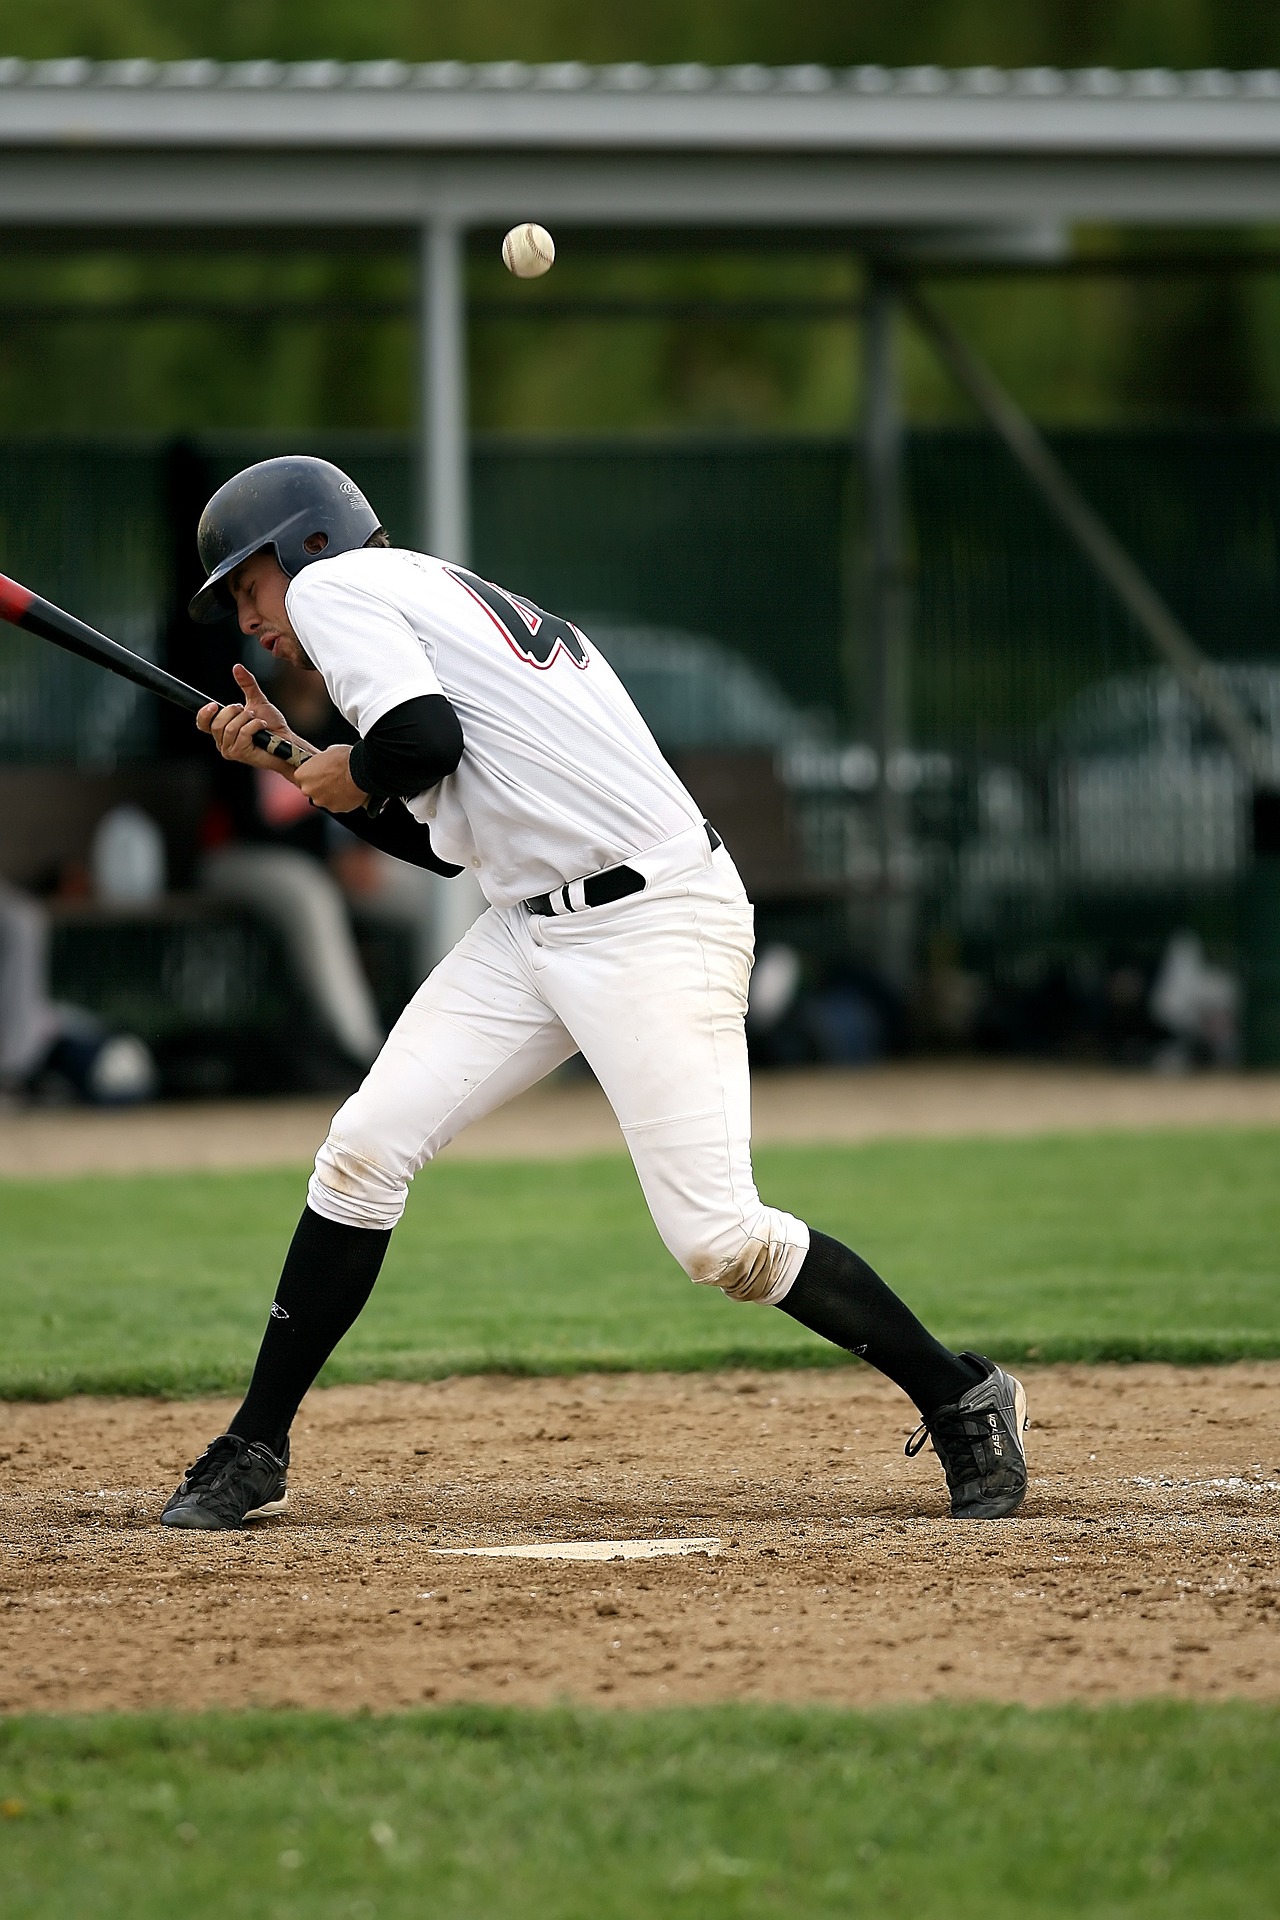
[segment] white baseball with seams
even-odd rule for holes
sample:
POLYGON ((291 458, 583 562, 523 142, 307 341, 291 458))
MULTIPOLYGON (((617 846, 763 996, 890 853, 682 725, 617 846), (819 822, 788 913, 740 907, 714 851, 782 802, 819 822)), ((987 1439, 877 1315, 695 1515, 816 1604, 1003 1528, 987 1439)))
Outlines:
POLYGON ((509 230, 502 244, 502 258, 509 271, 517 277, 526 278, 539 277, 549 271, 555 259, 555 245, 551 236, 540 224, 524 223, 509 230))
POLYGON ((581 1050, 615 1111, 662 1240, 694 1281, 721 1287, 732 1298, 777 1304, 788 1293, 809 1246, 807 1226, 760 1201, 750 1162, 750 1092, 744 1021, 753 950, 753 912, 727 849, 713 850, 700 813, 603 656, 578 629, 466 571, 416 553, 365 549, 308 565, 288 588, 289 619, 338 707, 361 733, 406 699, 443 691, 458 712, 465 745, 458 771, 410 803, 443 858, 471 868, 492 905, 417 990, 360 1089, 337 1113, 309 1184, 309 1207, 340 1224, 389 1229, 401 1216, 412 1176, 463 1130, 581 1050), (575 882, 624 863, 645 877, 644 891, 588 909, 575 882), (578 910, 537 916, 522 903, 565 886, 578 910))

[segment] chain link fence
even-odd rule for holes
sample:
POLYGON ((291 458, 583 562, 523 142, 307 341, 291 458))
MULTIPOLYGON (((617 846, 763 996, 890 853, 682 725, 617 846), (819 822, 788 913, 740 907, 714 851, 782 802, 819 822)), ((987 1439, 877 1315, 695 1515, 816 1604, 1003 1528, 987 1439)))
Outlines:
MULTIPOLYGON (((978 430, 916 432, 906 447, 910 594, 909 745, 882 769, 871 746, 857 448, 840 440, 477 442, 473 459, 474 565, 598 633, 671 750, 746 754, 756 772, 767 749, 795 840, 797 893, 827 900, 830 938, 856 940, 860 909, 893 882, 913 899, 915 948, 923 964, 990 976, 1134 949, 1152 956, 1177 926, 1192 927, 1226 959, 1236 938, 1236 887, 1247 860, 1247 790, 1225 750, 990 436, 978 430), (876 814, 886 784, 902 799, 906 829, 889 876, 876 814)), ((179 449, 133 443, 0 442, 0 568, 213 691, 225 684, 234 638, 190 636, 181 611, 194 577, 193 521, 201 499, 224 477, 267 452, 314 450, 349 468, 399 541, 414 541, 413 451, 406 440, 353 435, 291 440, 224 434, 179 449)), ((1280 743, 1280 433, 1191 430, 1058 434, 1052 443, 1077 482, 1207 653, 1220 662, 1258 727, 1280 743)), ((7 629, 0 633, 0 762, 111 767, 169 750, 154 707, 122 683, 7 629)))

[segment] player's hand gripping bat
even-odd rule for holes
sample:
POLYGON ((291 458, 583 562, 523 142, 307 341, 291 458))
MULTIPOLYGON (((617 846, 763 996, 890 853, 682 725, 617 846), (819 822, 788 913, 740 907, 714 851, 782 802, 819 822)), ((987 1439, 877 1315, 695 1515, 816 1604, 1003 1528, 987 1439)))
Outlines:
MULTIPOLYGON (((211 696, 204 694, 7 577, 0 575, 0 617, 15 625, 111 671, 194 715, 210 703, 211 696)), ((252 745, 283 763, 298 768, 313 756, 308 750, 264 728, 253 733, 252 745)))

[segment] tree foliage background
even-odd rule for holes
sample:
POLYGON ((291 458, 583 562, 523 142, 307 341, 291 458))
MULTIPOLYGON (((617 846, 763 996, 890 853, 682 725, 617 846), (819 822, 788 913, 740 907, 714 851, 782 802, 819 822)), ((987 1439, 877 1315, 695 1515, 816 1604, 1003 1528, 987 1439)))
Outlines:
POLYGON ((499 58, 787 63, 795 61, 973 64, 1263 67, 1280 59, 1280 11, 1271 0, 911 0, 704 0, 372 0, 231 0, 214 10, 200 0, 11 0, 1 0, 0 35, 8 52, 27 57, 211 56, 222 59, 316 57, 493 60, 499 58))
MULTIPOLYGON (((1280 64, 1280 7, 1275 0, 912 0, 487 0, 228 0, 220 7, 184 0, 0 0, 0 53, 27 56, 401 59, 788 62, 1259 67, 1280 64)), ((405 428, 413 417, 412 261, 380 255, 70 255, 50 249, 7 262, 6 285, 45 305, 128 303, 129 317, 0 318, 0 430, 185 430, 224 426, 405 428), (247 302, 284 295, 320 308, 311 318, 172 318, 146 308, 173 299, 247 302), (336 299, 379 303, 378 318, 322 311, 336 299)), ((523 432, 703 429, 842 430, 858 403, 856 341, 851 323, 485 321, 473 328, 472 413, 476 426, 523 432)), ((1280 291, 1262 277, 1236 281, 979 284, 945 293, 954 316, 1037 414, 1054 421, 1240 420, 1280 411, 1280 291)), ((857 265, 838 258, 575 261, 570 244, 555 275, 556 292, 851 293, 857 265)), ((958 404, 926 353, 907 343, 909 405, 918 418, 951 418, 958 404)), ((475 292, 504 291, 495 261, 474 265, 475 292)))

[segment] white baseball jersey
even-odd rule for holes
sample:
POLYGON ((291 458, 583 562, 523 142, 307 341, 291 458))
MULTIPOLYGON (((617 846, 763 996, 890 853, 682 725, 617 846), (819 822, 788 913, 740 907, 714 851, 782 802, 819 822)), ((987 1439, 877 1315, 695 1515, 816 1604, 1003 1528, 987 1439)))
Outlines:
POLYGON ((465 744, 457 771, 406 805, 431 830, 433 848, 444 860, 472 868, 488 900, 500 909, 629 860, 700 824, 701 812, 663 756, 622 683, 596 648, 575 627, 457 566, 407 550, 362 549, 308 565, 290 584, 285 601, 292 626, 337 707, 361 735, 407 699, 443 692, 457 712, 465 744))

